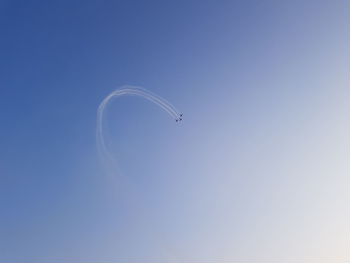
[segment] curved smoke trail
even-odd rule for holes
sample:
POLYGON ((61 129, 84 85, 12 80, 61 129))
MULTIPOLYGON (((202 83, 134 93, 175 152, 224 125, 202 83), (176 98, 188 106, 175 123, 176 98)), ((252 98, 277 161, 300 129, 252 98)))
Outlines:
POLYGON ((177 121, 182 121, 182 115, 178 111, 173 105, 163 98, 143 88, 134 86, 124 86, 112 92, 102 101, 98 108, 97 115, 97 127, 96 134, 97 146, 100 157, 102 162, 107 166, 111 166, 110 168, 114 170, 119 168, 116 165, 116 161, 113 156, 109 151, 106 145, 105 140, 103 134, 103 118, 105 110, 107 106, 113 98, 116 98, 120 96, 128 95, 135 96, 139 96, 144 98, 154 103, 160 107, 166 112, 173 118, 177 121))

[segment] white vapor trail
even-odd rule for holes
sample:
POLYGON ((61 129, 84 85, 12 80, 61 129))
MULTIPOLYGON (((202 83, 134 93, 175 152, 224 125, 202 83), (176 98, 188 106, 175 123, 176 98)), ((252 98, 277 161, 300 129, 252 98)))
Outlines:
POLYGON ((182 120, 182 115, 178 111, 173 105, 163 98, 143 88, 134 86, 124 86, 110 93, 101 103, 98 108, 97 115, 97 127, 96 134, 97 146, 99 154, 101 159, 104 163, 104 165, 111 166, 110 168, 114 169, 118 169, 116 162, 112 155, 109 151, 106 145, 103 133, 103 119, 105 110, 107 106, 113 98, 115 98, 126 95, 139 96, 148 100, 154 103, 160 107, 178 122, 182 120))

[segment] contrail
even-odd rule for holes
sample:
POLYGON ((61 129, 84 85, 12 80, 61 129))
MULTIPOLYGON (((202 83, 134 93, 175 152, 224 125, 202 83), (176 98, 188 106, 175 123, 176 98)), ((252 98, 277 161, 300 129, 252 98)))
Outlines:
MULTIPOLYGON (((113 155, 108 149, 104 136, 103 128, 103 124, 105 111, 107 107, 113 99, 126 95, 133 96, 138 96, 148 100, 152 102, 161 108, 177 122, 182 121, 182 114, 169 102, 163 98, 145 89, 140 87, 132 86, 127 85, 115 90, 108 95, 103 100, 100 104, 97 111, 97 120, 96 137, 97 147, 100 159, 103 163, 104 168, 106 168, 108 172, 112 171, 113 175, 117 173, 121 175, 118 164, 116 159, 113 155)), ((167 256, 174 257, 174 251, 167 246, 163 240, 161 244, 166 252, 167 256)), ((137 202, 138 201, 136 195, 131 195, 132 201, 137 202)))
POLYGON ((182 114, 169 102, 163 98, 145 89, 140 87, 126 85, 110 93, 101 103, 98 108, 97 113, 97 122, 96 137, 98 152, 101 159, 105 166, 111 166, 108 168, 115 170, 119 169, 113 156, 109 151, 106 145, 103 133, 103 119, 105 110, 107 106, 113 98, 115 98, 126 95, 139 96, 144 98, 152 102, 157 105, 161 108, 173 118, 178 122, 182 120, 182 114))

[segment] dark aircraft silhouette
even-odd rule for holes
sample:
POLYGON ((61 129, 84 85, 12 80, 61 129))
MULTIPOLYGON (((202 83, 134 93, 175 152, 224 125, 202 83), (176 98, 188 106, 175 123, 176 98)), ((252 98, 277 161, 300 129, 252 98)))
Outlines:
POLYGON ((180 116, 177 120, 176 118, 176 122, 182 121, 182 118, 183 114, 182 113, 178 116, 180 116))

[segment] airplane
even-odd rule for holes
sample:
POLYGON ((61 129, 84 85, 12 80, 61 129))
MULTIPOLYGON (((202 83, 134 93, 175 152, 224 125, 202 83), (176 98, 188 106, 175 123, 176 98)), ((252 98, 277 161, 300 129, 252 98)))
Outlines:
POLYGON ((182 121, 182 118, 183 114, 182 113, 178 116, 180 116, 177 120, 176 118, 176 122, 182 121))

